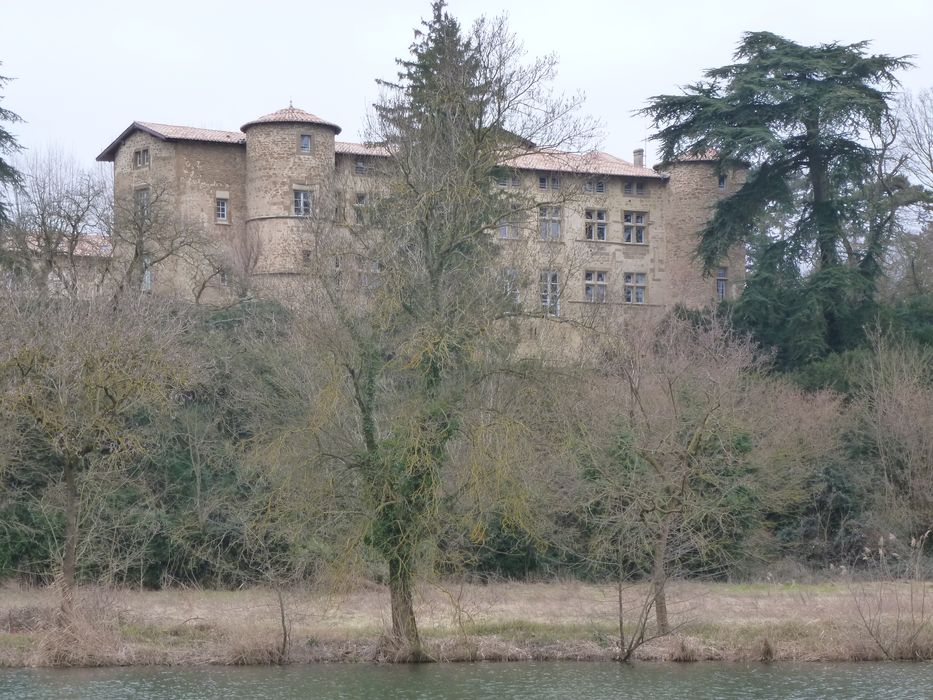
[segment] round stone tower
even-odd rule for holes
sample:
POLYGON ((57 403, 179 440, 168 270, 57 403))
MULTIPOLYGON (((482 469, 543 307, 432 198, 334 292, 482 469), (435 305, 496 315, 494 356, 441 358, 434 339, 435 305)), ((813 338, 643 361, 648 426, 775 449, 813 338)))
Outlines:
POLYGON ((305 111, 290 106, 251 121, 240 128, 246 135, 246 178, 247 236, 261 242, 262 250, 258 272, 271 273, 294 272, 301 264, 302 239, 312 234, 315 221, 323 221, 322 217, 331 217, 334 211, 335 137, 341 131, 340 127, 305 111))

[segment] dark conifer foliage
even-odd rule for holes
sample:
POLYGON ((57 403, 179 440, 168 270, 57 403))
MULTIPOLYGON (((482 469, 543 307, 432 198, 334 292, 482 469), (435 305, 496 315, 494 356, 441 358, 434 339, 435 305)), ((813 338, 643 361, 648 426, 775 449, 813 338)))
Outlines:
MULTIPOLYGON (((0 225, 8 218, 7 205, 4 200, 2 189, 6 186, 16 184, 19 180, 19 175, 17 171, 3 155, 9 156, 21 149, 14 135, 10 133, 3 123, 16 123, 22 121, 17 114, 0 106, 0 225)), ((0 75, 0 89, 8 82, 9 78, 0 75)))
POLYGON ((766 234, 753 263, 749 302, 760 306, 765 288, 782 291, 801 282, 797 270, 808 272, 804 297, 793 302, 802 325, 812 334, 798 359, 811 359, 829 351, 843 349, 854 342, 871 303, 878 270, 877 259, 890 229, 867 226, 866 217, 879 208, 898 206, 894 188, 873 188, 878 154, 865 137, 882 130, 892 92, 898 85, 896 72, 911 65, 905 57, 869 54, 867 42, 803 46, 769 32, 746 33, 735 53, 735 63, 706 71, 703 80, 686 87, 681 95, 656 95, 640 113, 653 119, 665 162, 693 153, 715 153, 721 164, 738 161, 751 165, 747 181, 731 196, 721 201, 699 239, 698 257, 711 270, 733 245, 749 241, 757 231, 766 234), (866 199, 873 195, 872 207, 866 206, 866 199))

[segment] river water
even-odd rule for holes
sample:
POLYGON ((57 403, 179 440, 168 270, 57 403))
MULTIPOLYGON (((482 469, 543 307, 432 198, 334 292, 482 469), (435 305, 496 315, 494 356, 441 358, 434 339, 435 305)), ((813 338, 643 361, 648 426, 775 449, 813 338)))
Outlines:
POLYGON ((283 700, 311 698, 357 699, 534 700, 548 699, 597 700, 616 698, 639 698, 791 700, 814 700, 818 698, 933 700, 933 663, 787 664, 631 664, 559 662, 440 664, 413 666, 382 666, 362 664, 345 664, 278 667, 147 667, 92 669, 0 669, 0 698, 23 700, 143 700, 171 700, 242 699, 283 700))

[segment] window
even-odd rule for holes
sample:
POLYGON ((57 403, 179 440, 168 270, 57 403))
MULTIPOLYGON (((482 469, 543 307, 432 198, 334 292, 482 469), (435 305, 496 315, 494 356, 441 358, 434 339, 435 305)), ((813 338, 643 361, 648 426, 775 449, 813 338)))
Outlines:
POLYGON ((727 293, 728 271, 728 267, 719 267, 717 271, 716 282, 716 297, 718 301, 722 301, 726 299, 727 293))
POLYGON ((623 243, 645 244, 647 241, 647 212, 623 211, 623 243))
POLYGON ((646 194, 646 187, 644 182, 639 181, 635 183, 635 193, 638 197, 646 194))
POLYGON ((624 273, 624 301, 628 304, 642 304, 646 303, 646 295, 647 277, 645 273, 624 273))
POLYGON ((584 192, 589 193, 605 193, 606 190, 605 181, 601 180, 588 180, 584 182, 584 192))
POLYGON ((539 189, 545 190, 549 188, 555 190, 560 189, 560 179, 556 176, 541 175, 539 178, 539 189))
POLYGON ((143 273, 141 282, 140 291, 145 292, 151 292, 152 288, 152 261, 150 255, 144 255, 143 260, 143 273))
POLYGON ((607 289, 608 273, 604 271, 584 271, 584 283, 585 301, 593 303, 605 303, 607 300, 607 289))
POLYGON ((595 209, 585 209, 585 237, 588 240, 601 241, 607 241, 606 211, 595 209))
POLYGON ((293 211, 295 216, 311 216, 311 194, 310 190, 296 189, 293 191, 294 203, 293 211))
POLYGON ((505 217, 499 220, 498 231, 500 239, 515 239, 519 238, 521 222, 521 213, 518 205, 513 205, 511 212, 505 217))
POLYGON ((382 264, 378 261, 359 258, 359 279, 360 287, 364 289, 373 289, 379 286, 382 272, 382 264))
POLYGON ((354 166, 354 172, 357 174, 366 174, 368 171, 368 164, 364 158, 356 158, 354 166))
POLYGON ((723 191, 726 189, 727 177, 724 173, 718 176, 718 190, 723 191))
POLYGON ((517 173, 505 173, 496 180, 499 187, 520 187, 520 179, 517 173))
POLYGON ((625 194, 632 194, 634 185, 632 181, 626 181, 623 186, 623 190, 625 194))
POLYGON ((367 195, 364 193, 356 193, 356 201, 354 207, 355 224, 361 225, 365 223, 365 210, 367 203, 367 195))
POLYGON ((150 189, 147 187, 134 190, 134 198, 135 212, 137 219, 141 222, 147 222, 150 214, 150 189))
POLYGON ((218 223, 226 223, 228 220, 228 200, 225 198, 215 198, 215 218, 218 223))
POLYGON ((312 153, 312 136, 308 134, 303 134, 299 136, 299 152, 304 153, 312 153))
POLYGON ((561 233, 561 208, 543 206, 539 208, 539 226, 540 236, 542 240, 559 240, 561 233))
POLYGON ((134 164, 135 168, 142 168, 150 166, 150 153, 148 148, 134 151, 134 164))
POLYGON ((502 270, 501 276, 503 287, 503 293, 506 301, 516 305, 520 303, 520 278, 518 269, 514 268, 506 268, 502 270))
POLYGON ((539 283, 539 287, 542 311, 547 315, 559 316, 559 291, 558 272, 553 270, 541 271, 539 283))

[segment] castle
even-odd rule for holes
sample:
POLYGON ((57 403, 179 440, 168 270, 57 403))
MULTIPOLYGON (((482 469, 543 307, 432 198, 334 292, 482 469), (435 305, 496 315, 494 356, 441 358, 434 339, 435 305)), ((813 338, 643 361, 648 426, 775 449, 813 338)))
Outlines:
MULTIPOLYGON (((684 158, 651 168, 645 166, 643 149, 635 150, 632 162, 599 151, 582 154, 530 149, 509 162, 508 172, 497 185, 518 190, 537 203, 536 210, 499 223, 490 233, 530 264, 520 292, 523 304, 553 315, 570 315, 595 303, 665 308, 677 304, 698 308, 741 294, 745 272, 743 251, 738 247, 709 275, 704 275, 694 256, 698 232, 710 217, 713 204, 741 184, 744 168, 717 169, 713 158, 684 158)), ((387 152, 378 146, 339 141, 340 126, 291 106, 245 123, 235 132, 135 121, 97 157, 113 163, 115 200, 134 202, 137 209, 146 208, 156 197, 190 228, 194 226, 217 244, 242 240, 258 244, 248 272, 251 277, 269 279, 303 274, 309 253, 304 247, 309 218, 320 217, 325 208, 330 225, 351 231, 360 209, 378 188, 379 170, 387 152)), ((187 260, 183 264, 166 260, 162 267, 147 264, 144 287, 188 297, 193 294, 191 279, 200 278, 198 296, 208 291, 208 298, 224 298, 227 276, 222 263, 187 260)))

